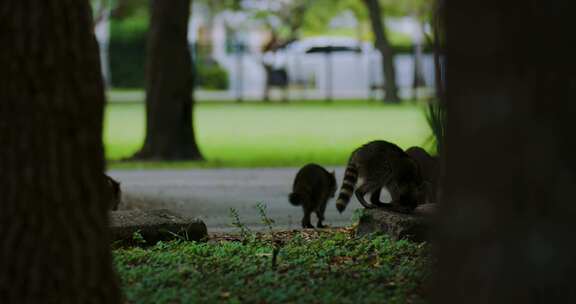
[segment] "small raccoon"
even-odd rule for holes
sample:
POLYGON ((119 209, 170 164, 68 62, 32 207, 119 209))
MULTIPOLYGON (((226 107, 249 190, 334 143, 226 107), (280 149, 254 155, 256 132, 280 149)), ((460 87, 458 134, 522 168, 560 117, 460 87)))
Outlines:
POLYGON ((426 189, 426 203, 435 203, 437 199, 439 170, 438 158, 429 154, 423 149, 419 147, 414 146, 407 149, 406 152, 410 157, 416 161, 419 166, 422 177, 425 183, 426 189))
POLYGON ((358 148, 352 153, 347 166, 343 183, 336 204, 338 211, 343 213, 358 182, 358 186, 355 192, 356 197, 365 208, 384 207, 399 212, 408 213, 413 211, 416 206, 425 200, 425 186, 417 163, 411 158, 398 146, 387 141, 380 140, 370 142, 358 148), (379 198, 382 187, 388 188, 392 198, 392 202, 388 204, 382 203, 379 198), (367 193, 371 195, 369 204, 364 198, 367 193))
POLYGON ((107 184, 111 192, 111 200, 109 204, 109 209, 114 211, 117 210, 119 205, 121 201, 121 191, 119 182, 113 179, 109 176, 105 174, 104 175, 104 176, 107 182, 107 184))
POLYGON ((320 228, 326 227, 323 224, 325 208, 329 199, 335 196, 337 186, 334 172, 329 172, 322 167, 316 164, 307 164, 298 171, 293 184, 293 191, 289 196, 289 201, 294 205, 303 207, 304 214, 301 225, 305 228, 313 228, 310 217, 312 212, 315 212, 318 219, 317 227, 320 228))

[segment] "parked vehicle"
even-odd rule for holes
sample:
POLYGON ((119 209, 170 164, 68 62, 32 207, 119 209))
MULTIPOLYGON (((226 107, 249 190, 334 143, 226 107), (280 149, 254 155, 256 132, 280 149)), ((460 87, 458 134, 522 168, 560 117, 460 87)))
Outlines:
POLYGON ((378 57, 379 53, 375 50, 371 43, 361 41, 348 37, 313 37, 295 41, 276 51, 265 53, 263 58, 276 69, 285 69, 288 79, 291 84, 301 85, 310 88, 314 88, 330 92, 337 86, 337 91, 352 91, 365 90, 366 82, 371 76, 368 75, 370 58, 378 57))

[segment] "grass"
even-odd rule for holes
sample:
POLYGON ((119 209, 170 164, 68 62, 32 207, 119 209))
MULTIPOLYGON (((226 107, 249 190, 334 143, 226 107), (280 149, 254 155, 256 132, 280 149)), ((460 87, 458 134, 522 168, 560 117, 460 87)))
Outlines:
MULTIPOLYGON (((308 29, 303 31, 303 35, 305 38, 321 36, 347 37, 357 39, 358 37, 358 33, 356 28, 332 28, 318 31, 308 29)), ((397 47, 401 47, 408 48, 413 45, 412 36, 399 32, 391 31, 387 31, 388 38, 392 46, 397 47)), ((370 26, 365 25, 362 32, 361 40, 370 42, 374 41, 373 33, 370 26)))
MULTIPOLYGON (((356 101, 338 101, 331 104, 311 101, 286 104, 241 104, 214 102, 199 103, 195 110, 195 125, 198 143, 207 161, 202 163, 183 162, 167 163, 152 163, 138 162, 134 163, 112 162, 110 166, 123 168, 144 167, 249 167, 300 166, 309 162, 315 162, 326 165, 344 165, 352 149, 370 140, 383 139, 391 141, 404 148, 414 145, 423 145, 430 134, 422 107, 413 104, 395 105, 383 105, 378 102, 356 101)), ((140 103, 111 103, 106 110, 104 143, 108 160, 114 160, 131 156, 142 144, 144 136, 144 106, 140 103)))
POLYGON ((394 241, 384 236, 375 236, 357 239, 344 232, 322 232, 311 238, 303 231, 289 238, 279 250, 276 267, 271 266, 273 248, 269 241, 255 238, 247 242, 222 241, 202 243, 178 241, 157 244, 148 248, 118 249, 114 251, 114 260, 123 284, 128 303, 360 303, 422 303, 425 295, 425 283, 430 276, 429 246, 405 241, 394 241))

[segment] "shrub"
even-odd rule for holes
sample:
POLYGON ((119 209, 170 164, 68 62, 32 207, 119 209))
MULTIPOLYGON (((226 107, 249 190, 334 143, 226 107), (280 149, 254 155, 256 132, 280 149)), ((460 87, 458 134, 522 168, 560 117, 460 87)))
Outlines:
POLYGON ((119 20, 112 19, 110 29, 109 54, 109 62, 111 77, 111 87, 134 88, 140 88, 144 87, 145 81, 145 70, 144 70, 146 54, 146 33, 148 29, 148 16, 145 13, 119 20))
POLYGON ((224 90, 228 88, 229 84, 228 73, 219 65, 214 61, 200 60, 196 64, 196 86, 206 89, 219 90, 224 90))

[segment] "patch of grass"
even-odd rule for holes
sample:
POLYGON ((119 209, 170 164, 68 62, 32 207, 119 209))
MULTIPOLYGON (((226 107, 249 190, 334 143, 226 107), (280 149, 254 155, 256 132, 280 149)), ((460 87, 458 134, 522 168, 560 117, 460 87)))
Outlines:
MULTIPOLYGON (((346 37, 357 39, 358 37, 358 33, 356 28, 332 28, 318 31, 310 29, 305 29, 303 32, 303 36, 306 38, 318 36, 323 36, 346 37)), ((399 32, 391 31, 387 31, 388 38, 392 46, 398 48, 411 48, 413 44, 412 39, 410 35, 399 32)), ((373 33, 369 25, 367 23, 362 31, 362 35, 361 40, 370 42, 374 41, 373 33)))
POLYGON ((427 245, 401 241, 394 241, 384 236, 375 236, 358 239, 353 238, 350 233, 338 232, 317 233, 312 239, 303 231, 295 234, 279 250, 275 268, 271 263, 273 247, 269 242, 256 238, 247 243, 226 241, 202 243, 176 241, 167 243, 161 242, 150 248, 119 249, 114 251, 115 264, 124 286, 124 291, 129 303, 287 303, 424 303, 425 284, 430 274, 429 249, 427 245))
MULTIPOLYGON (((194 167, 249 167, 300 166, 309 162, 316 162, 325 165, 344 165, 352 151, 358 146, 371 140, 382 139, 391 141, 404 148, 414 145, 422 146, 430 134, 422 107, 414 104, 394 105, 384 105, 378 102, 354 101, 339 101, 329 105, 322 102, 307 101, 288 104, 265 104, 259 103, 241 104, 214 102, 199 103, 195 110, 195 124, 197 139, 201 150, 208 161, 202 163, 184 162, 161 162, 111 163, 111 167, 132 168, 149 168, 160 167, 171 168, 194 167)), ((104 141, 108 160, 114 160, 130 156, 142 145, 145 130, 144 107, 141 103, 112 103, 107 106, 106 112, 104 141)))

